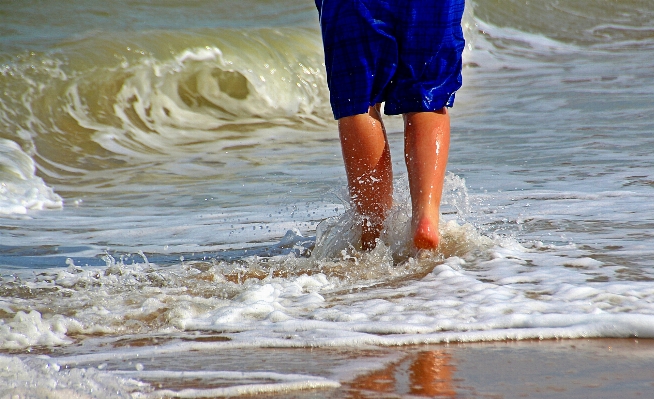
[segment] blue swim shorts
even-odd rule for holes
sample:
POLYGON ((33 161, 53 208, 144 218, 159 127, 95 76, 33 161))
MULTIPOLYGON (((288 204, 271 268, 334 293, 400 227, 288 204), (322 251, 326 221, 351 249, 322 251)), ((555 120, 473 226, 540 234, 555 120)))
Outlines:
POLYGON ((325 61, 331 104, 335 119, 367 112, 370 105, 385 102, 384 112, 389 115, 436 110, 453 105, 455 92, 461 87, 462 52, 465 45, 461 25, 465 0, 315 0, 319 13, 325 53, 325 61))

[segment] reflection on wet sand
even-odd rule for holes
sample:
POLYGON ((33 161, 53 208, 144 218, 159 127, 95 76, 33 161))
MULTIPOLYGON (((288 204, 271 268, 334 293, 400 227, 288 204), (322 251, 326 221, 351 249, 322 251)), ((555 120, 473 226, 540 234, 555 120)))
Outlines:
POLYGON ((447 398, 456 398, 456 392, 452 384, 453 373, 457 370, 451 363, 451 355, 443 351, 423 351, 405 358, 399 362, 393 363, 381 370, 357 378, 347 385, 351 388, 348 397, 353 399, 378 397, 382 394, 409 394, 417 396, 447 398))

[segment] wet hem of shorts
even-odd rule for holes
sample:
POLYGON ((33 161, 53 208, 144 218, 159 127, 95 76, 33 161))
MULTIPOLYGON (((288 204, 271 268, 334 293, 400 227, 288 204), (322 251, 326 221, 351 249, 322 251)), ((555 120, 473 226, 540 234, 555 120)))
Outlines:
MULTIPOLYGON (((397 107, 389 110, 387 107, 384 107, 384 114, 390 116, 399 115, 416 112, 431 112, 440 110, 445 107, 452 108, 454 104, 454 93, 448 95, 448 99, 437 103, 432 101, 430 106, 425 106, 424 102, 415 106, 397 107), (433 106, 433 104, 439 104, 439 106, 433 106)), ((332 109, 335 121, 345 117, 363 114, 367 113, 370 106, 374 106, 376 103, 368 104, 366 101, 356 106, 341 107, 337 109, 332 103, 332 109)))

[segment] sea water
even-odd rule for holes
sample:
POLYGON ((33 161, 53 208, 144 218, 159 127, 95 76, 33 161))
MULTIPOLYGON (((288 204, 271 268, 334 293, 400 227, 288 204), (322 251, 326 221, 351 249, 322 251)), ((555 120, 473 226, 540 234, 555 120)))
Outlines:
POLYGON ((213 396, 337 386, 344 370, 311 368, 272 372, 225 360, 240 350, 263 348, 319 348, 354 349, 427 343, 595 337, 654 337, 654 116, 654 8, 649 1, 469 0, 465 17, 464 87, 458 92, 452 114, 452 141, 442 211, 443 244, 437 253, 415 253, 408 243, 410 204, 402 153, 401 118, 385 118, 394 159, 395 203, 380 244, 369 254, 357 250, 357 227, 348 202, 337 130, 330 111, 315 5, 307 0, 272 2, 261 0, 179 2, 165 1, 24 1, 0 6, 0 393, 32 397, 213 396), (190 353, 223 353, 223 365, 175 361, 190 353))

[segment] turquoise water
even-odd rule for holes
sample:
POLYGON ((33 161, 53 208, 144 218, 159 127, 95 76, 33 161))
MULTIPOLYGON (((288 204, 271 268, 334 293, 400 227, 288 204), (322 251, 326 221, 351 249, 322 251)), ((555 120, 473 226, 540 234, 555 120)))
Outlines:
MULTIPOLYGON (((399 118, 386 119, 396 172, 396 203, 381 247, 369 255, 352 248, 357 232, 351 224, 338 136, 330 111, 315 7, 311 1, 253 1, 25 2, 0 6, 0 346, 0 390, 36 395, 51 386, 74 386, 77 397, 96 389, 96 397, 137 394, 159 396, 176 385, 157 385, 180 378, 175 358, 196 350, 211 353, 242 348, 374 347, 405 344, 516 339, 602 337, 654 337, 654 216, 653 119, 654 89, 654 9, 648 1, 609 3, 594 0, 529 2, 480 0, 467 3, 464 83, 452 112, 452 141, 441 228, 445 242, 441 252, 417 257, 407 246, 408 201, 399 118)), ((209 370, 204 362, 186 359, 185 369, 199 371, 196 396, 209 395, 199 387, 218 381, 226 387, 272 382, 276 390, 337 386, 343 373, 246 374, 239 380, 227 372, 247 371, 232 363, 209 370)))

